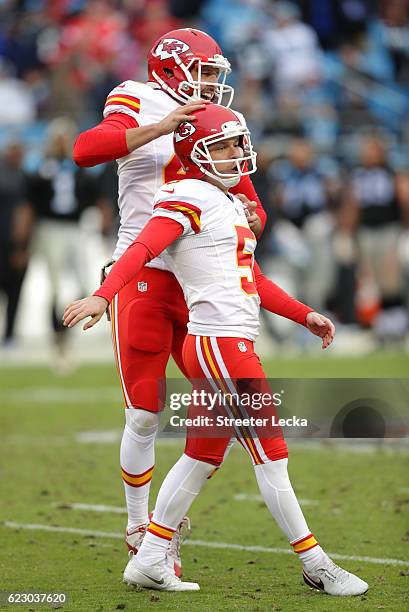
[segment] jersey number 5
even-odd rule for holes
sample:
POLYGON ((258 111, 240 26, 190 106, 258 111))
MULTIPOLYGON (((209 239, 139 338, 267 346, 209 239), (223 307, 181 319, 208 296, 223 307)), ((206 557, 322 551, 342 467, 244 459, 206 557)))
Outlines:
POLYGON ((248 296, 257 295, 257 290, 253 274, 253 268, 254 252, 256 245, 256 240, 253 232, 248 227, 236 225, 235 227, 237 235, 237 264, 240 272, 241 280, 241 288, 248 296))

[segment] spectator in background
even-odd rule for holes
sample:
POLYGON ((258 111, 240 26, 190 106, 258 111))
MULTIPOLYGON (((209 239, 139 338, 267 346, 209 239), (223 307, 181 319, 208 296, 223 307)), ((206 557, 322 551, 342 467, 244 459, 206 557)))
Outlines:
POLYGON ((224 50, 227 56, 234 58, 237 54, 237 49, 245 46, 247 41, 252 35, 252 31, 256 28, 260 31, 261 26, 271 23, 271 18, 268 13, 268 3, 263 0, 225 0, 221 3, 220 0, 207 0, 203 4, 201 15, 205 31, 216 39, 224 50))
POLYGON ((7 126, 12 126, 21 127, 33 122, 36 116, 36 110, 34 98, 29 86, 23 81, 16 78, 13 74, 13 66, 7 63, 0 57, 0 127, 7 126))
MULTIPOLYGON (((14 91, 15 100, 9 105, 12 111, 16 112, 23 104, 30 109, 30 117, 26 120, 31 122, 36 116, 44 110, 48 96, 48 81, 46 69, 41 57, 41 42, 48 23, 46 15, 39 9, 45 7, 30 5, 31 10, 24 11, 15 7, 15 14, 11 9, 7 13, 7 18, 0 28, 0 53, 6 66, 10 67, 8 77, 14 76, 18 81, 19 87, 14 83, 11 91, 14 91)), ((10 89, 6 82, 4 89, 10 89)))
MULTIPOLYGON (((369 24, 367 32, 342 43, 334 57, 334 62, 328 66, 331 79, 339 85, 338 100, 345 109, 352 110, 363 110, 368 114, 363 120, 368 124, 375 119, 399 135, 402 129, 402 121, 406 118, 408 110, 408 88, 400 86, 395 77, 395 68, 392 54, 385 44, 385 40, 380 23, 375 21, 369 24)), ((362 116, 357 122, 362 125, 362 116)))
POLYGON ((55 47, 50 47, 48 60, 53 63, 58 63, 70 57, 77 59, 78 79, 84 86, 92 82, 104 68, 106 62, 115 58, 126 41, 126 32, 127 22, 124 15, 119 11, 107 0, 91 0, 84 4, 83 10, 70 16, 66 21, 62 23, 60 35, 56 41, 55 47))
MULTIPOLYGON (((203 4, 204 4, 204 0, 169 0, 169 6, 171 14, 180 19, 186 20, 195 20, 198 16, 203 4)), ((190 21, 189 22, 190 27, 195 27, 190 21)))
POLYGON ((274 21, 272 27, 266 27, 263 37, 264 53, 270 64, 270 83, 279 117, 279 123, 286 122, 289 128, 292 121, 294 130, 300 130, 319 148, 323 150, 334 146, 337 129, 337 123, 328 92, 325 87, 323 64, 323 55, 316 32, 307 24, 301 21, 299 8, 291 2, 279 1, 270 8, 274 21))
POLYGON ((1 53, 15 68, 17 78, 23 78, 26 73, 32 70, 42 69, 42 63, 38 53, 39 49, 38 40, 47 22, 46 16, 33 6, 31 11, 27 11, 21 10, 21 5, 19 11, 17 6, 16 12, 8 11, 6 20, 2 28, 0 28, 0 43, 1 53))
POLYGON ((105 101, 106 93, 120 80, 134 77, 141 59, 138 43, 130 37, 128 30, 128 22, 124 13, 116 9, 114 3, 104 0, 91 0, 80 7, 79 11, 70 15, 62 22, 49 27, 43 35, 42 60, 50 67, 51 87, 49 110, 54 115, 69 113, 71 117, 79 121, 90 108, 100 108, 105 101))
POLYGON ((407 87, 409 83, 409 5, 407 0, 384 0, 380 2, 380 19, 375 22, 373 30, 373 35, 379 37, 379 43, 383 45, 389 53, 392 60, 395 80, 400 84, 407 87))
POLYGON ((407 315, 404 307, 404 282, 398 252, 398 241, 404 225, 409 225, 409 205, 408 174, 401 172, 396 172, 388 163, 385 150, 385 143, 380 137, 368 136, 362 139, 360 151, 360 164, 352 171, 350 200, 345 204, 355 210, 359 257, 359 272, 358 313, 361 323, 374 326, 380 338, 401 338, 407 328, 407 315))
POLYGON ((58 118, 49 123, 45 155, 37 172, 29 178, 28 196, 35 214, 36 222, 34 245, 34 252, 42 257, 46 263, 51 289, 51 311, 55 342, 62 370, 66 365, 66 338, 65 329, 61 321, 63 306, 67 298, 64 272, 68 271, 75 276, 77 296, 87 294, 87 274, 84 238, 80 230, 80 219, 83 212, 88 206, 99 206, 103 212, 103 218, 112 217, 112 205, 101 195, 98 178, 83 169, 77 167, 72 160, 72 151, 77 131, 77 125, 67 118, 58 118))
POLYGON ((28 249, 30 233, 30 209, 26 200, 27 194, 26 177, 22 169, 22 162, 24 154, 24 149, 20 142, 12 141, 6 147, 0 161, 0 289, 6 297, 6 320, 2 340, 5 346, 12 345, 14 338, 14 326, 22 285, 27 267, 28 259, 28 249))
POLYGON ((321 79, 320 52, 317 35, 311 27, 300 21, 300 12, 297 6, 290 2, 279 1, 273 6, 273 15, 275 19, 275 27, 267 31, 265 35, 265 45, 271 59, 273 70, 272 74, 273 84, 279 110, 298 109, 300 97, 304 96, 306 89, 316 86, 321 79))
POLYGON ((271 114, 271 92, 265 95, 270 85, 271 63, 263 39, 263 32, 272 26, 272 19, 268 5, 264 0, 226 0, 222 2, 215 0, 208 0, 204 4, 201 16, 204 22, 204 29, 218 40, 232 63, 233 71, 229 78, 229 82, 235 89, 235 99, 234 106, 246 115, 246 121, 250 128, 253 140, 257 140, 262 133, 267 119, 271 114))
MULTIPOLYGON (((133 38, 137 40, 141 47, 141 51, 142 63, 144 64, 146 56, 151 47, 153 41, 157 39, 167 32, 184 27, 186 26, 181 20, 171 15, 169 8, 169 2, 166 0, 150 0, 144 4, 131 19, 129 28, 133 38)), ((146 74, 142 76, 146 81, 146 74)))
POLYGON ((337 166, 333 161, 326 159, 317 159, 314 149, 308 141, 301 139, 296 139, 291 142, 287 159, 277 161, 270 167, 270 177, 274 186, 274 201, 278 217, 282 219, 276 223, 274 230, 274 239, 282 264, 292 280, 300 298, 308 300, 315 308, 326 309, 327 301, 332 290, 335 276, 335 266, 331 243, 334 226, 334 218, 333 211, 338 204, 340 188, 340 179, 337 166))
POLYGON ((298 0, 297 4, 301 7, 304 21, 314 28, 319 38, 321 46, 326 50, 336 48, 340 43, 366 31, 371 14, 375 8, 372 0, 298 0))
POLYGON ((330 202, 334 197, 339 182, 333 180, 324 171, 324 166, 317 159, 312 145, 306 140, 299 138, 294 140, 290 143, 287 159, 272 168, 272 176, 277 180, 276 189, 277 202, 282 216, 290 221, 298 228, 302 228, 309 217, 328 208, 330 202))

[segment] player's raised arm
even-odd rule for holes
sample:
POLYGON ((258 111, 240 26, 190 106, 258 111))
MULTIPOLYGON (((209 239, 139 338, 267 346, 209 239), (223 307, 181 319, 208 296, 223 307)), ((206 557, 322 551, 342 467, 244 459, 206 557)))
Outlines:
POLYGON ((73 151, 73 158, 76 164, 83 167, 89 167, 122 158, 137 149, 162 136, 173 132, 182 121, 195 121, 194 112, 205 107, 206 102, 198 101, 178 107, 157 123, 139 127, 136 117, 120 112, 111 113, 98 125, 80 134, 75 143, 73 151))
POLYGON ((83 330, 91 328, 99 321, 115 295, 129 282, 137 275, 144 265, 156 257, 183 233, 184 228, 178 221, 165 217, 157 216, 149 221, 136 239, 114 265, 102 285, 92 296, 73 302, 66 307, 63 316, 63 322, 65 326, 72 327, 90 315, 91 319, 84 325, 83 330))
POLYGON ((127 130, 126 135, 126 141, 129 152, 134 150, 161 136, 169 134, 176 130, 180 123, 187 121, 196 121, 194 113, 198 110, 205 108, 206 101, 196 101, 177 108, 171 112, 158 123, 135 129, 127 130))

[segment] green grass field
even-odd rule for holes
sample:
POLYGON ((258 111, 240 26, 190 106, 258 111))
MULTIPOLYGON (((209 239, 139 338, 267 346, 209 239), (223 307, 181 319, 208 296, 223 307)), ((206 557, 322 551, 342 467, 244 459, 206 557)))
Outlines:
MULTIPOLYGON (((304 510, 311 528, 328 552, 346 556, 369 557, 365 560, 342 559, 337 562, 367 580, 371 590, 363 597, 339 600, 310 590, 303 584, 298 559, 285 552, 289 546, 260 500, 249 459, 240 449, 234 449, 225 465, 208 484, 191 509, 192 543, 184 547, 184 577, 201 582, 201 592, 192 594, 169 594, 131 589, 120 582, 127 555, 121 538, 125 525, 125 514, 73 509, 75 503, 123 507, 123 491, 118 468, 119 438, 123 416, 114 367, 107 366, 85 366, 66 378, 58 378, 45 368, 0 369, 1 493, 0 591, 67 592, 69 599, 63 610, 251 610, 366 610, 409 610, 409 477, 409 456, 407 451, 385 447, 366 452, 352 452, 342 447, 323 444, 309 449, 293 446, 290 452, 290 473, 297 495, 305 501, 304 510), (105 443, 92 443, 83 432, 106 432, 105 443), (234 549, 228 545, 256 546, 277 551, 234 549), (26 528, 32 524, 43 526, 36 531, 26 528), (406 560, 406 564, 393 564, 393 560, 406 560), (69 532, 73 527, 86 533, 69 532), (51 527, 62 531, 45 531, 51 527)), ((265 364, 270 376, 408 377, 409 358, 396 355, 377 355, 360 359, 309 359, 271 361, 265 364)), ((161 441, 158 446, 152 501, 166 472, 182 452, 182 444, 161 441)), ((34 605, 17 607, 22 610, 39 609, 34 605)))

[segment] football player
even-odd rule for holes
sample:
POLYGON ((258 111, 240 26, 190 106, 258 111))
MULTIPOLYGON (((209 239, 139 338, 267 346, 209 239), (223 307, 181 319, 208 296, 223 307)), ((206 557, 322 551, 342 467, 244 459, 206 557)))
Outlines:
MULTIPOLYGON (((111 300, 146 264, 165 250, 165 259, 174 271, 183 289, 189 309, 188 333, 183 348, 184 367, 195 388, 212 389, 215 394, 243 398, 243 382, 251 380, 250 388, 268 392, 266 378, 253 344, 258 333, 260 298, 258 290, 260 271, 254 262, 255 236, 248 224, 243 203, 229 192, 242 178, 255 170, 255 156, 248 131, 241 117, 225 107, 211 104, 196 112, 197 122, 184 122, 174 134, 174 147, 185 171, 185 179, 166 184, 156 193, 152 218, 115 266, 94 296, 69 304, 64 315, 64 324, 71 326, 91 315, 83 329, 91 328, 102 316, 111 300)), ((262 430, 257 424, 245 424, 248 414, 240 401, 232 399, 225 410, 232 416, 233 432, 250 456, 261 494, 269 510, 300 559, 306 584, 332 595, 342 596, 363 594, 368 588, 367 583, 335 564, 323 550, 309 529, 291 485, 287 470, 287 447, 280 429, 267 424, 262 430)), ((159 492, 153 515, 137 556, 132 557, 123 573, 125 582, 151 588, 170 591, 199 590, 198 583, 183 582, 170 571, 166 558, 169 544, 182 518, 214 469, 222 463, 231 434, 214 438, 201 431, 187 437, 185 452, 166 477, 159 492)), ((331 344, 335 329, 329 319, 294 301, 301 322, 322 339, 323 349, 331 344)), ((277 288, 271 283, 261 291, 274 297, 277 288)))
MULTIPOLYGON (((74 160, 81 166, 90 166, 118 159, 120 228, 113 259, 117 261, 151 217, 154 194, 163 183, 183 177, 184 171, 173 149, 173 132, 180 123, 188 119, 194 121, 194 113, 203 107, 204 100, 231 104, 233 89, 224 83, 231 67, 216 42, 205 33, 194 29, 181 29, 168 32, 154 43, 148 57, 149 80, 146 84, 128 80, 114 88, 106 99, 103 122, 79 136, 74 148, 74 160)), ((142 269, 136 281, 121 290, 110 307, 113 345, 124 399, 126 422, 121 443, 120 458, 128 515, 126 539, 129 550, 136 552, 146 529, 148 518, 148 499, 154 464, 154 442, 158 427, 158 397, 170 354, 185 375, 181 351, 186 333, 188 314, 180 285, 164 259, 158 256, 142 269)), ((249 211, 249 223, 257 236, 265 223, 266 216, 248 175, 244 175, 232 191, 248 203, 256 201, 256 209, 249 211)), ((179 543, 181 534, 178 529, 169 555, 174 557, 176 573, 180 573, 179 543)), ((283 294, 281 315, 293 318, 292 307, 283 294)))
MULTIPOLYGON (((154 43, 148 55, 148 83, 142 83, 129 80, 115 87, 107 97, 102 122, 79 136, 74 147, 74 161, 81 166, 92 166, 112 160, 118 160, 120 226, 112 263, 120 257, 151 217, 154 194, 163 183, 183 177, 184 171, 174 153, 172 133, 181 122, 189 118, 194 121, 194 111, 203 108, 205 100, 231 104, 233 89, 224 82, 230 71, 230 64, 215 41, 204 32, 187 28, 168 32, 154 43)), ((147 527, 149 490, 154 466, 154 443, 158 427, 158 402, 161 382, 165 377, 166 366, 171 353, 181 371, 185 373, 181 352, 186 332, 188 313, 180 286, 163 258, 157 257, 142 270, 135 283, 123 288, 110 307, 113 344, 119 376, 124 398, 126 423, 121 443, 120 458, 128 515, 126 542, 130 551, 136 552, 147 527)), ((247 202, 257 202, 256 211, 250 210, 250 221, 256 234, 260 232, 265 223, 266 216, 248 176, 237 185, 237 190, 247 202)), ((174 557, 175 571, 180 574, 179 544, 181 533, 177 532, 169 555, 174 557)), ((181 527, 183 532, 189 524, 185 520, 181 527)))

